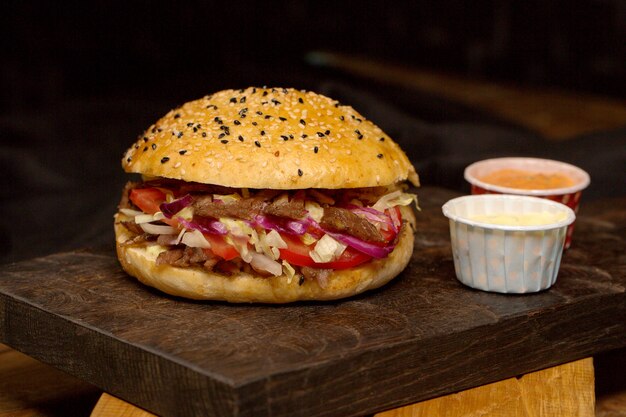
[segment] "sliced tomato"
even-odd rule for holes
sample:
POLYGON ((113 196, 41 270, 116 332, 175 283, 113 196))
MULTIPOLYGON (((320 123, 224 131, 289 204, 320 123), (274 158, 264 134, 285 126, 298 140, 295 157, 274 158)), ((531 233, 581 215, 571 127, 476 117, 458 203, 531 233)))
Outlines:
POLYGON ((308 253, 312 249, 303 243, 298 237, 285 234, 281 235, 281 236, 286 243, 288 247, 283 249, 279 249, 281 255, 280 257, 291 264, 299 266, 314 266, 315 263, 308 253))
MULTIPOLYGON (((402 223, 402 217, 401 212, 398 206, 396 206, 385 210, 385 214, 390 217, 395 226, 399 229, 402 223)), ((396 237, 397 233, 389 227, 387 230, 379 229, 380 233, 385 241, 385 244, 391 241, 396 237)))
POLYGON ((209 251, 225 260, 231 260, 239 256, 239 252, 237 251, 235 247, 226 242, 223 236, 217 235, 208 234, 204 234, 204 236, 211 245, 211 249, 205 249, 205 251, 209 251))
POLYGON ((310 257, 309 253, 313 248, 301 242, 299 238, 291 235, 281 235, 288 247, 284 249, 280 249, 281 258, 293 265, 314 267, 319 268, 344 269, 353 267, 368 261, 372 258, 371 257, 350 247, 346 248, 341 256, 337 260, 327 263, 317 263, 310 257))
POLYGON ((157 188, 135 188, 130 191, 130 200, 139 208, 144 212, 148 214, 153 214, 160 211, 159 205, 166 201, 166 194, 161 190, 157 188))
MULTIPOLYGON (((160 211, 160 205, 166 201, 166 193, 158 188, 151 187, 149 188, 142 188, 132 189, 129 196, 130 200, 145 213, 149 214, 153 214, 160 211)), ((177 228, 178 222, 174 219, 162 219, 163 222, 177 228)))

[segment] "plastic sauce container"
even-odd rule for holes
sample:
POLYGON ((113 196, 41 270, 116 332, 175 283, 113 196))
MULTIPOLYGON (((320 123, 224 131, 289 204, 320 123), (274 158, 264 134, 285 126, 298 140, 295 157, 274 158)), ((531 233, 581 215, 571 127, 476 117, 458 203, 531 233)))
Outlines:
POLYGON ((444 215, 449 218, 451 242, 456 276, 463 284, 480 290, 504 293, 530 293, 545 290, 556 282, 568 226, 575 221, 575 212, 565 205, 545 199, 525 196, 505 195, 472 195, 449 200, 442 208, 444 215))
MULTIPOLYGON (((483 160, 470 165, 465 169, 464 177, 471 185, 471 194, 507 194, 532 196, 544 198, 562 203, 577 212, 582 192, 590 183, 589 175, 583 170, 575 166, 563 162, 545 159, 521 157, 508 157, 483 160)), ((568 228, 564 248, 570 248, 574 226, 573 222, 568 228)))

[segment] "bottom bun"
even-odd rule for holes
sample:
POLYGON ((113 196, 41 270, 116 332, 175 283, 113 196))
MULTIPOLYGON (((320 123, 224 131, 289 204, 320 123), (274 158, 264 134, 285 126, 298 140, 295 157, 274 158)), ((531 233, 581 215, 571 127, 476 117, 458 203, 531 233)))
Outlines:
MULTIPOLYGON (((328 277, 328 284, 322 289, 316 281, 306 280, 300 285, 297 276, 290 280, 285 275, 266 277, 242 272, 228 275, 196 268, 184 268, 167 265, 156 265, 157 252, 146 247, 120 245, 132 236, 116 219, 115 226, 117 254, 121 264, 126 272, 145 284, 151 286, 171 295, 200 300, 216 300, 237 303, 285 303, 303 300, 330 300, 348 297, 382 286, 398 275, 407 265, 413 253, 414 236, 412 228, 408 222, 404 224, 396 247, 387 258, 375 259, 351 269, 335 270, 328 277)), ((406 219, 414 219, 413 213, 408 210, 402 210, 406 219)))

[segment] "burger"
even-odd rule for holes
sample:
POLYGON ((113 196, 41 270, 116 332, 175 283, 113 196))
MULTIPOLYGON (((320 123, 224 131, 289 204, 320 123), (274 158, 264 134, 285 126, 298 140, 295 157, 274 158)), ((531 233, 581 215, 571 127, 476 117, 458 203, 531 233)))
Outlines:
POLYGON ((221 91, 187 103, 169 112, 146 130, 123 156, 122 165, 126 172, 140 174, 142 180, 126 183, 114 222, 118 258, 125 271, 143 283, 175 296, 232 302, 286 303, 301 300, 330 300, 351 296, 383 285, 395 277, 407 266, 413 251, 416 196, 408 192, 410 183, 418 187, 418 177, 413 166, 398 145, 379 128, 352 108, 315 92, 283 88, 248 88, 221 91))

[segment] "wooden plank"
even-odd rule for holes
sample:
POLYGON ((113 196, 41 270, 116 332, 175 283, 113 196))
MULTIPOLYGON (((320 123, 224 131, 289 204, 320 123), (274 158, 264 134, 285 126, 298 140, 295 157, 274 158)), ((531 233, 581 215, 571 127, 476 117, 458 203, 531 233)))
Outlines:
POLYGON ((319 53, 312 59, 314 63, 344 71, 354 76, 400 86, 431 94, 484 111, 488 114, 533 130, 548 138, 561 140, 582 134, 618 128, 626 126, 626 102, 616 99, 549 89, 533 89, 472 79, 389 63, 366 58, 334 53, 319 53))
POLYGON ((99 399, 90 416, 91 417, 156 417, 155 415, 131 405, 113 396, 104 393, 99 399))
POLYGON ((115 257, 84 252, 60 254, 8 266, 0 275, 0 337, 11 346, 91 382, 106 391, 157 414, 172 416, 214 415, 259 416, 341 416, 362 415, 439 396, 573 360, 626 345, 626 280, 624 263, 626 218, 623 202, 603 207, 589 218, 579 217, 573 248, 565 254, 558 282, 550 291, 528 296, 508 296, 465 289, 454 277, 446 220, 440 213, 440 205, 453 194, 437 189, 423 189, 416 248, 411 264, 401 277, 383 289, 342 302, 297 304, 286 306, 239 306, 178 300, 143 288, 120 270, 115 257))
POLYGON ((40 362, 0 343, 0 417, 65 417, 69 415, 86 415, 96 402, 101 392, 96 387, 40 362))
POLYGON ((400 408, 376 414, 376 417, 476 417, 482 416, 497 417, 594 417, 594 373, 592 357, 527 374, 517 378, 512 378, 400 408))

